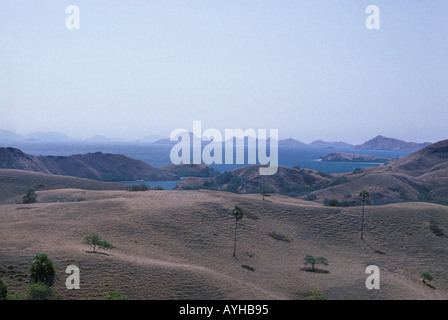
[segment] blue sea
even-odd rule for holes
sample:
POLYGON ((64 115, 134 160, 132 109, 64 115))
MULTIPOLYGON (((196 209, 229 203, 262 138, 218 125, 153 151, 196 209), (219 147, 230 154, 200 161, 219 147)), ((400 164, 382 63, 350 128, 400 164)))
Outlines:
MULTIPOLYGON (((117 154, 122 154, 131 158, 137 159, 156 167, 160 167, 171 164, 170 155, 172 145, 141 143, 106 143, 102 144, 86 143, 52 143, 22 142, 11 145, 2 145, 5 147, 14 147, 32 155, 52 155, 67 156, 92 152, 99 152, 117 154)), ((348 153, 353 153, 371 155, 390 158, 398 158, 412 153, 408 151, 370 150, 360 150, 352 148, 336 148, 285 146, 279 145, 278 158, 280 166, 291 167, 300 166, 300 168, 321 171, 328 173, 338 173, 349 172, 356 168, 364 168, 379 165, 378 163, 348 162, 330 162, 318 161, 319 157, 323 156, 336 151, 348 153)), ((125 182, 131 184, 139 184, 144 183, 153 187, 158 185, 166 189, 173 189, 177 182, 157 181, 137 182, 125 182)), ((247 163, 241 165, 233 164, 210 165, 220 172, 228 171, 240 167, 248 165, 247 163)), ((247 146, 245 159, 247 160, 247 146)))

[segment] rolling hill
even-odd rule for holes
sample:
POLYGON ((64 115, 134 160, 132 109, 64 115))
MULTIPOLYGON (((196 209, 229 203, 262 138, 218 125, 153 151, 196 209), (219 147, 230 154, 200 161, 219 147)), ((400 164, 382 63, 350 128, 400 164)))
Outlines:
POLYGON ((371 194, 371 203, 380 204, 399 201, 434 201, 444 203, 448 203, 448 140, 444 140, 428 146, 407 156, 394 160, 376 167, 367 168, 357 172, 335 175, 341 177, 345 177, 346 183, 321 190, 313 192, 319 202, 325 198, 334 199, 345 200, 352 203, 359 203, 358 195, 361 190, 368 190, 371 194))
POLYGON ((11 169, 0 169, 0 203, 4 202, 21 203, 22 197, 26 192, 27 190, 34 189, 39 185, 41 190, 47 190, 71 188, 86 190, 128 190, 130 187, 123 184, 99 181, 73 177, 56 175, 30 171, 11 169))
POLYGON ((129 158, 123 155, 97 152, 95 153, 81 154, 69 156, 35 156, 27 154, 18 149, 12 148, 0 148, 0 169, 16 169, 70 176, 106 181, 139 180, 155 180, 159 181, 168 180, 180 180, 179 176, 149 165, 141 161, 129 158))
POLYGON ((306 193, 313 189, 319 189, 331 184, 332 180, 331 175, 323 176, 314 171, 294 168, 278 167, 277 173, 273 175, 260 175, 259 172, 260 165, 251 165, 232 170, 211 178, 206 179, 190 177, 183 180, 176 185, 177 190, 185 190, 205 188, 215 190, 223 190, 242 193, 257 193, 264 189, 269 190, 270 192, 286 194, 295 194, 306 193))
POLYGON ((216 176, 220 174, 219 172, 208 165, 204 164, 186 164, 180 163, 182 164, 173 164, 164 166, 160 168, 160 169, 176 175, 182 177, 189 177, 193 176, 198 177, 211 177, 216 176))
POLYGON ((447 251, 448 208, 440 205, 419 203, 368 207, 366 211, 364 241, 360 240, 360 208, 336 208, 292 198, 274 195, 264 202, 259 194, 250 195, 211 191, 157 191, 137 192, 115 191, 91 191, 67 189, 38 191, 41 202, 29 205, 17 204, 0 204, 0 278, 6 279, 11 293, 26 293, 29 277, 29 264, 36 253, 46 253, 54 262, 56 271, 55 290, 65 299, 101 300, 107 291, 117 291, 135 300, 295 300, 303 298, 308 290, 318 288, 329 299, 355 300, 448 299, 447 251), (92 253, 90 247, 82 243, 82 239, 92 231, 97 232, 116 247, 111 250, 92 253), (314 273, 303 270, 305 254, 327 257, 330 265, 320 267, 327 273, 314 273), (380 269, 381 290, 369 290, 365 287, 367 265, 376 265, 380 269), (67 290, 65 286, 67 275, 65 271, 70 264, 80 267, 80 290, 67 290), (237 203, 247 212, 238 225, 237 256, 233 257, 234 219, 230 212, 237 203), (421 282, 420 273, 427 270, 435 277, 430 286, 421 282))
MULTIPOLYGON (((346 206, 360 205, 361 201, 358 196, 361 190, 368 190, 371 195, 369 202, 373 204, 384 204, 405 201, 424 201, 448 204, 448 139, 426 147, 407 156, 393 160, 378 166, 341 174, 327 174, 310 170, 280 167, 277 173, 271 176, 262 176, 258 174, 259 165, 242 167, 209 179, 186 178, 177 185, 176 189, 181 190, 202 189, 223 190, 241 193, 258 193, 263 189, 289 196, 302 196, 307 199, 323 203, 327 199, 336 199, 346 206)), ((338 160, 346 159, 353 160, 355 155, 350 154, 348 158, 340 154, 336 154, 338 160)), ((374 161, 370 156, 358 155, 365 160, 374 161)))

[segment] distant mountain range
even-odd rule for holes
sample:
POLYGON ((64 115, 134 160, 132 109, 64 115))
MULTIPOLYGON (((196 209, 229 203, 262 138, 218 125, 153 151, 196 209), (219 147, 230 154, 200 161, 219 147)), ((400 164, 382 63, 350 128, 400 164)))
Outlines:
MULTIPOLYGON (((367 150, 389 150, 416 151, 431 144, 430 142, 418 143, 405 141, 378 135, 378 136, 360 145, 354 145, 340 141, 335 141, 329 142, 321 140, 316 140, 308 144, 292 138, 283 139, 278 141, 278 145, 282 146, 301 147, 340 148, 351 148, 367 150)), ((64 134, 56 132, 38 132, 32 133, 22 136, 10 131, 0 129, 0 142, 74 142, 97 143, 112 143, 116 141, 100 135, 96 135, 90 138, 81 140, 71 138, 64 134)), ((162 138, 156 135, 144 137, 142 140, 136 140, 133 142, 141 142, 168 145, 174 145, 178 141, 172 141, 168 138, 162 138)), ((207 144, 209 141, 202 141, 203 144, 207 144)), ((192 133, 190 132, 190 138, 192 138, 192 133)), ((271 138, 268 138, 268 143, 271 138)), ((125 141, 120 140, 121 143, 125 141)))
MULTIPOLYGON (((329 142, 321 140, 316 140, 308 144, 292 138, 278 140, 278 146, 305 147, 333 148, 342 149, 350 148, 368 150, 389 150, 412 151, 416 151, 431 144, 430 142, 421 143, 409 142, 392 138, 388 138, 380 135, 360 145, 354 145, 340 141, 335 141, 329 142)), ((176 141, 172 141, 168 138, 153 142, 156 144, 174 144, 179 143, 176 141)), ((202 141, 203 145, 209 142, 207 141, 202 141)), ((269 143, 270 139, 269 137, 266 142, 269 143)), ((192 134, 190 132, 190 138, 192 138, 192 134)))

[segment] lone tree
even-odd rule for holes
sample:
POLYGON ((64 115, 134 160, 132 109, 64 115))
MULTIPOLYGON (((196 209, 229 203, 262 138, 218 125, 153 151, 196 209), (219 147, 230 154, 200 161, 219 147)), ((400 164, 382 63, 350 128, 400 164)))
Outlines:
POLYGON ((54 282, 55 270, 53 262, 46 254, 36 254, 33 259, 30 266, 29 270, 31 273, 31 283, 42 283, 48 286, 52 286, 54 282))
POLYGON ((103 250, 115 248, 114 247, 114 246, 108 242, 102 239, 100 235, 94 232, 92 232, 92 233, 84 238, 83 243, 89 245, 93 247, 93 252, 96 252, 97 247, 100 249, 105 249, 103 250))
POLYGON ((434 279, 432 275, 427 271, 423 272, 419 275, 422 277, 422 282, 426 284, 426 280, 431 281, 434 279))
POLYGON ((317 270, 319 265, 321 264, 327 266, 328 266, 328 260, 325 258, 321 256, 315 257, 309 254, 308 253, 305 257, 305 265, 310 264, 313 272, 317 270))
POLYGON ((23 196, 22 200, 23 204, 26 204, 33 203, 37 202, 37 197, 38 197, 34 190, 28 190, 24 196, 23 196))
POLYGON ((244 214, 244 212, 242 208, 237 205, 236 205, 232 211, 232 214, 235 218, 235 227, 234 246, 234 250, 233 255, 235 258, 236 254, 236 242, 237 230, 237 226, 238 220, 240 220, 243 218, 244 214))
POLYGON ((362 215, 361 232, 361 239, 363 239, 364 224, 364 220, 365 204, 367 198, 371 196, 370 195, 367 191, 363 190, 364 191, 361 191, 359 196, 362 198, 362 215))
POLYGON ((265 197, 270 197, 270 193, 266 188, 261 191, 261 195, 263 196, 263 200, 265 200, 265 197))

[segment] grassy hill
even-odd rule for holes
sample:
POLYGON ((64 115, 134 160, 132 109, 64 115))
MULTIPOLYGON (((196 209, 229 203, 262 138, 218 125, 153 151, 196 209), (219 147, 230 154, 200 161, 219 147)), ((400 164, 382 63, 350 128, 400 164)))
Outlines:
POLYGON ((35 253, 46 253, 54 260, 56 269, 55 289, 66 299, 102 299, 107 291, 115 290, 136 299, 299 299, 308 290, 318 287, 328 299, 448 299, 448 275, 445 270, 448 257, 448 208, 440 205, 420 203, 366 207, 364 242, 360 238, 360 208, 334 208, 276 194, 263 201, 258 194, 239 194, 211 191, 157 191, 137 192, 115 191, 85 191, 68 189, 40 191, 39 198, 49 200, 30 205, 0 204, 0 278, 7 280, 11 292, 25 292, 29 275, 27 268, 35 253), (94 254, 88 246, 82 244, 83 237, 94 231, 117 247, 110 251, 94 254), (330 264, 324 268, 328 273, 315 273, 304 271, 304 256, 308 254, 325 256, 330 264), (65 268, 73 263, 81 269, 81 290, 65 290, 65 268), (380 290, 366 290, 366 266, 372 264, 379 266, 381 285, 380 290), (247 211, 238 225, 237 257, 233 257, 234 219, 229 212, 237 204, 247 211), (422 283, 419 276, 422 271, 430 271, 434 277, 431 287, 422 283), (74 201, 82 194, 83 201, 74 201))
POLYGON ((0 169, 16 169, 70 176, 106 181, 115 181, 152 180, 156 181, 163 180, 180 180, 179 176, 149 165, 139 160, 137 160, 118 154, 112 154, 99 152, 73 155, 68 157, 64 156, 35 156, 27 154, 18 149, 12 148, 0 148, 0 169))
POLYGON ((71 188, 90 190, 126 190, 130 187, 122 184, 102 182, 98 181, 80 178, 61 176, 21 170, 7 169, 0 169, 0 203, 7 201, 15 203, 16 202, 21 202, 22 196, 25 194, 27 190, 36 189, 36 185, 44 185, 39 188, 43 190, 71 188))
POLYGON ((259 176, 260 165, 245 166, 208 179, 200 179, 192 177, 185 179, 177 185, 176 189, 182 190, 201 189, 221 190, 242 193, 259 193, 264 188, 271 192, 295 197, 299 196, 305 199, 322 203, 332 199, 337 200, 344 206, 354 206, 362 204, 359 195, 360 191, 367 190, 370 194, 369 203, 378 205, 398 202, 413 201, 432 202, 442 204, 448 204, 448 140, 444 140, 426 147, 405 157, 392 160, 379 166, 355 170, 351 172, 339 174, 328 174, 306 169, 279 167, 276 174, 269 176, 259 176))
POLYGON ((251 165, 232 170, 208 179, 200 179, 192 177, 186 178, 177 185, 176 189, 181 190, 198 189, 203 188, 217 190, 222 190, 241 193, 258 193, 265 188, 271 192, 285 194, 294 196, 308 193, 314 190, 323 188, 330 185, 333 181, 330 175, 323 176, 312 170, 306 170, 294 168, 279 167, 275 175, 260 175, 259 172, 261 165, 251 165))
POLYGON ((345 177, 346 183, 313 192, 317 201, 321 201, 325 198, 332 199, 344 200, 348 202, 359 203, 358 195, 361 190, 368 190, 371 195, 370 201, 375 204, 381 204, 393 202, 410 201, 427 201, 448 204, 448 140, 444 140, 424 148, 407 156, 393 160, 380 166, 367 168, 358 172, 336 175, 334 176, 345 177))

